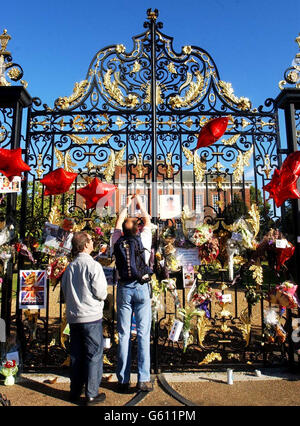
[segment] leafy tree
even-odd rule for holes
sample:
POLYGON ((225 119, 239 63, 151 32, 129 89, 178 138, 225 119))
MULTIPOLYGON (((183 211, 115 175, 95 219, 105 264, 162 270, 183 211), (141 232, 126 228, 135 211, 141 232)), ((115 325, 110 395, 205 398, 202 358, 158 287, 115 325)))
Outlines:
POLYGON ((234 193, 233 199, 232 202, 225 207, 222 213, 222 215, 226 224, 231 224, 236 220, 242 216, 246 215, 248 211, 246 204, 244 202, 238 194, 234 193))

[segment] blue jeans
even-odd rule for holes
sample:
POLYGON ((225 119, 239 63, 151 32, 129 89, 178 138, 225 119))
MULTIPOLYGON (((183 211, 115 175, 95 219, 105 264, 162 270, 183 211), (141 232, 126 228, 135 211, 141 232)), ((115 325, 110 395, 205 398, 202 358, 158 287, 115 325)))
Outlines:
POLYGON ((86 397, 94 397, 98 395, 99 391, 99 387, 102 379, 103 367, 103 343, 102 320, 103 319, 88 323, 82 323, 70 324, 70 346, 71 368, 70 376, 71 382, 71 395, 74 397, 79 397, 85 384, 85 393, 86 397))
POLYGON ((117 376, 119 383, 130 383, 131 356, 131 324, 133 312, 135 314, 138 346, 138 382, 146 382, 150 381, 150 342, 151 320, 151 303, 149 285, 135 282, 124 285, 118 284, 117 289, 117 325, 119 337, 118 353, 117 376))

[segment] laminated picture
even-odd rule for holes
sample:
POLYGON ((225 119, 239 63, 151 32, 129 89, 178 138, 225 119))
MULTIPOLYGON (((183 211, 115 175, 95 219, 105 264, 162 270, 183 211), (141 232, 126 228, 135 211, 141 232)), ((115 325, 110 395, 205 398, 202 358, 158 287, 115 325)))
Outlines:
POLYGON ((46 307, 47 291, 47 276, 45 270, 20 270, 20 283, 19 306, 20 309, 43 309, 46 307))
POLYGON ((8 178, 4 176, 0 176, 0 193, 11 193, 20 192, 21 190, 21 179, 19 176, 15 176, 11 182, 10 182, 8 178))
POLYGON ((181 216, 181 202, 180 195, 178 194, 171 194, 165 195, 165 194, 159 196, 159 209, 160 219, 163 220, 169 219, 178 218, 181 216))
POLYGON ((74 234, 56 225, 46 222, 44 227, 43 234, 42 252, 47 253, 51 250, 59 251, 69 253, 71 250, 72 246, 71 242, 74 234))

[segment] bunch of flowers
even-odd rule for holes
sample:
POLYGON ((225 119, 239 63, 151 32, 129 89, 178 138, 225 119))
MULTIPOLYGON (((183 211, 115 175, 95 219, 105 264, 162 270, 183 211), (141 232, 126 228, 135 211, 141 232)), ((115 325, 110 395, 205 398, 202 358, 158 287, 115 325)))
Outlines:
POLYGON ((102 231, 101 227, 97 227, 95 228, 95 232, 99 237, 103 237, 104 236, 104 232, 102 231))
POLYGON ((174 300, 176 308, 181 306, 181 304, 178 296, 176 284, 176 279, 173 279, 169 278, 161 281, 162 284, 166 290, 170 292, 174 300))
POLYGON ((64 231, 72 232, 73 229, 75 225, 75 222, 73 218, 71 218, 67 217, 66 219, 65 217, 61 225, 62 229, 66 230, 64 231))
POLYGON ((47 270, 50 279, 54 284, 60 279, 69 263, 68 257, 64 256, 60 256, 62 257, 55 258, 49 265, 48 272, 47 270))
POLYGON ((280 269, 292 256, 294 254, 295 248, 284 236, 280 230, 271 228, 267 234, 263 238, 259 245, 257 246, 255 255, 258 257, 266 256, 268 260, 270 267, 274 267, 278 272, 280 269), (280 240, 282 244, 282 247, 276 247, 276 240, 280 240))
POLYGON ((195 229, 193 234, 190 238, 190 241, 195 245, 199 247, 206 243, 208 241, 213 237, 213 231, 211 227, 207 224, 202 224, 195 229))
POLYGON ((158 310, 162 308, 163 307, 161 298, 163 291, 164 293, 165 287, 161 285, 157 279, 155 273, 152 277, 152 283, 151 281, 152 287, 152 297, 151 301, 152 307, 152 319, 154 323, 158 320, 157 319, 158 310))
POLYGON ((219 243, 218 238, 214 237, 212 237, 206 243, 202 244, 199 248, 199 257, 203 260, 208 263, 213 262, 218 257, 219 251, 219 243))
POLYGON ((178 271, 180 268, 179 262, 174 254, 171 254, 166 256, 166 266, 169 271, 174 272, 178 271))
POLYGON ((109 244, 111 235, 111 230, 115 228, 116 218, 116 216, 110 215, 108 211, 106 213, 105 211, 101 221, 97 218, 94 222, 95 228, 94 227, 94 232, 99 240, 103 243, 109 244))
POLYGON ((179 315, 181 315, 183 319, 183 351, 185 354, 188 345, 189 343, 190 332, 192 325, 192 319, 195 317, 199 317, 202 315, 199 311, 199 310, 188 307, 186 309, 180 308, 179 311, 179 315))
POLYGON ((9 386, 14 384, 15 382, 15 380, 14 375, 17 373, 18 369, 15 359, 11 361, 7 361, 5 362, 0 370, 0 373, 6 378, 4 382, 4 385, 9 386))
POLYGON ((239 234, 241 236, 241 240, 239 242, 242 247, 248 249, 253 249, 255 241, 254 240, 254 235, 252 227, 251 227, 247 221, 242 218, 239 218, 234 222, 232 226, 232 230, 235 234, 239 234))
POLYGON ((2 260, 3 264, 3 270, 5 274, 7 268, 8 262, 12 257, 14 252, 14 247, 7 244, 0 246, 0 260, 2 260))
POLYGON ((213 294, 211 286, 210 288, 208 282, 201 282, 198 286, 196 291, 193 295, 192 297, 192 301, 195 305, 198 310, 204 310, 207 318, 210 318, 210 313, 208 307, 209 303, 212 299, 213 294))
POLYGON ((173 226, 168 226, 164 229, 163 230, 161 234, 161 237, 164 242, 167 243, 171 242, 174 243, 176 238, 176 229, 175 225, 171 225, 173 226))
POLYGON ((231 312, 225 307, 231 302, 223 299, 227 296, 220 291, 216 291, 215 294, 216 300, 219 305, 222 309, 221 314, 222 317, 229 317, 231 316, 231 312))
POLYGON ((286 308, 290 309, 294 309, 300 307, 299 301, 296 294, 297 289, 297 285, 290 281, 286 281, 281 284, 276 286, 276 288, 270 292, 268 298, 270 302, 279 305, 282 313, 286 308))
POLYGON ((273 308, 269 308, 264 311, 264 318, 265 328, 264 332, 267 338, 269 343, 274 343, 277 336, 279 343, 283 343, 286 339, 286 333, 282 326, 281 326, 279 322, 279 318, 277 313, 273 308))

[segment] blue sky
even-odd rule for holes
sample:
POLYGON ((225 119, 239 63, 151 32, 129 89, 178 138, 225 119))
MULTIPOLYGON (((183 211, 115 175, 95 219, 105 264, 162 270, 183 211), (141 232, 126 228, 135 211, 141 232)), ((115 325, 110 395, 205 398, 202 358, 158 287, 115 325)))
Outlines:
POLYGON ((300 31, 300 0, 290 0, 287 4, 278 0, 210 0, 206 2, 198 0, 158 0, 154 1, 134 0, 97 1, 93 0, 80 1, 76 0, 26 1, 15 0, 14 2, 1 2, 0 29, 7 28, 9 34, 13 37, 9 45, 14 61, 22 65, 25 73, 23 78, 29 82, 28 90, 32 96, 38 96, 51 105, 58 96, 70 95, 75 81, 84 79, 91 59, 98 50, 110 44, 124 43, 129 51, 132 47, 131 37, 144 31, 143 25, 148 7, 158 8, 160 12, 159 20, 164 23, 163 33, 174 37, 174 50, 180 50, 181 46, 188 44, 197 45, 208 51, 214 59, 223 80, 232 82, 236 95, 249 97, 256 107, 269 97, 274 97, 279 93, 278 81, 282 79, 284 70, 289 66, 297 50, 297 46, 294 40, 300 31))

